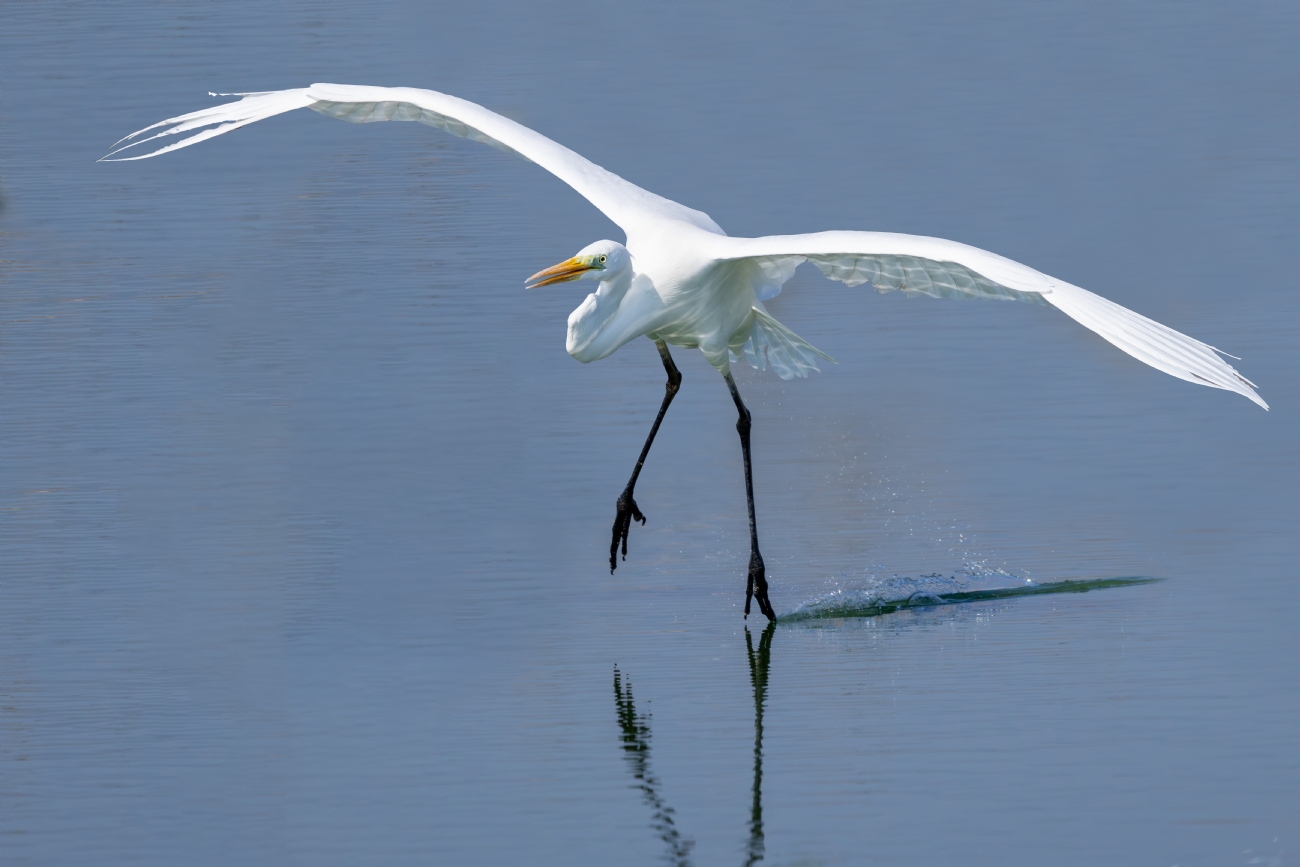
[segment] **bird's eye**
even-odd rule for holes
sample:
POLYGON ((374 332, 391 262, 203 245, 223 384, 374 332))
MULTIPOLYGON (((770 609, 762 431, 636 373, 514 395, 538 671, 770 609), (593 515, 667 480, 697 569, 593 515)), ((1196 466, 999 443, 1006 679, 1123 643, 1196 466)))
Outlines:
POLYGON ((599 258, 599 263, 603 264, 607 261, 607 256, 602 254, 599 258))

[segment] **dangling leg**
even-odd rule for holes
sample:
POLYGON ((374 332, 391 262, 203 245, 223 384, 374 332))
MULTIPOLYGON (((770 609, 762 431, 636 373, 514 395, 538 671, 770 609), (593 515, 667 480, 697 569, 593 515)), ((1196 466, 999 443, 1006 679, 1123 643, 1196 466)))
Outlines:
POLYGON ((732 377, 728 371, 725 379, 739 413, 737 428, 741 440, 744 464, 751 547, 751 552, 744 613, 746 618, 750 610, 750 598, 756 598, 760 609, 771 621, 777 620, 768 597, 768 588, 765 576, 765 569, 758 545, 752 479, 750 445, 751 415, 744 404, 732 377))
POLYGON ((631 521, 639 521, 643 526, 646 520, 633 499, 633 490, 656 434, 669 406, 680 387, 682 377, 675 364, 664 341, 656 339, 655 344, 659 352, 668 376, 664 398, 629 481, 616 503, 616 514, 610 551, 611 575, 616 568, 618 552, 621 540, 622 554, 625 560, 627 553, 627 542, 631 521))

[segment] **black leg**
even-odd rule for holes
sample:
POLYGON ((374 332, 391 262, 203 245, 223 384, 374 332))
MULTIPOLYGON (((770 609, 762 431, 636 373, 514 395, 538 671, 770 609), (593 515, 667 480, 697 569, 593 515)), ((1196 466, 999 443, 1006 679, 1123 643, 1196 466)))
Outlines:
POLYGON ((627 556, 627 541, 631 523, 638 520, 644 526, 646 519, 640 511, 633 497, 634 488, 657 432, 669 406, 680 387, 682 377, 671 356, 665 341, 655 340, 656 345, 668 376, 663 401, 626 487, 616 502, 616 517, 613 526, 610 554, 611 575, 616 568, 620 542, 623 558, 627 556))
POLYGON ((777 620, 768 597, 768 587, 765 577, 765 569, 758 543, 753 492, 750 445, 751 415, 742 400, 731 374, 727 372, 725 379, 739 413, 737 428, 741 441, 743 454, 751 547, 751 559, 749 567, 744 614, 746 619, 750 610, 751 598, 756 598, 760 609, 771 621, 777 620))

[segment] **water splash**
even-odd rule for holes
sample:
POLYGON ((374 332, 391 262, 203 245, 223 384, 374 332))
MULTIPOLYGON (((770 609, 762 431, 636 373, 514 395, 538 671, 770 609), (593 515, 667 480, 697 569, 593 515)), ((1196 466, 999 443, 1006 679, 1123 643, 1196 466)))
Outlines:
POLYGON ((845 582, 842 586, 802 603, 792 610, 779 616, 779 621, 788 622, 821 619, 876 616, 904 609, 1024 596, 1088 591, 1153 583, 1162 579, 1146 577, 1121 577, 1050 582, 1037 582, 1001 569, 990 568, 974 563, 968 563, 951 575, 931 574, 914 577, 900 576, 882 577, 877 574, 845 582))

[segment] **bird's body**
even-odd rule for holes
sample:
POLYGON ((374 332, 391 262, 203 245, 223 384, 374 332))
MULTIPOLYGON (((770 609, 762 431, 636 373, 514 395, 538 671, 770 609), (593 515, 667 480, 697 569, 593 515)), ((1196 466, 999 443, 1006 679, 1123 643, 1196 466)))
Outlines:
POLYGON ((569 317, 566 348, 578 361, 589 362, 604 358, 641 335, 655 341, 669 377, 665 399, 630 480, 618 502, 611 549, 611 569, 620 540, 625 554, 629 523, 644 520, 631 494, 658 427, 682 380, 666 347, 698 348, 725 379, 737 408, 745 465, 751 537, 750 590, 761 606, 773 618, 758 548, 749 451, 750 418, 730 374, 730 365, 742 357, 757 369, 770 366, 784 379, 816 371, 818 358, 831 359, 770 317, 762 303, 775 296, 801 263, 812 261, 826 276, 852 286, 869 283, 878 291, 961 299, 1016 300, 1054 306, 1132 356, 1177 378, 1239 393, 1267 409, 1249 382, 1218 356, 1218 350, 1083 289, 987 251, 943 239, 878 232, 835 231, 804 235, 731 238, 708 215, 639 188, 536 132, 473 103, 429 90, 319 84, 295 90, 233 95, 242 99, 163 121, 129 136, 105 160, 141 159, 184 147, 288 110, 304 108, 354 123, 394 120, 416 121, 488 144, 540 165, 577 190, 626 232, 626 244, 599 240, 568 260, 531 277, 534 287, 587 278, 600 284, 569 317), (191 135, 145 155, 120 157, 115 154, 145 142, 177 134, 191 135))
POLYGON ((631 239, 626 249, 633 267, 606 281, 570 315, 566 350, 584 363, 604 358, 642 334, 682 348, 698 348, 714 366, 724 373, 728 370, 728 347, 752 320, 757 297, 747 266, 710 260, 702 235, 709 234, 691 226, 673 226, 652 244, 637 244, 631 239))

